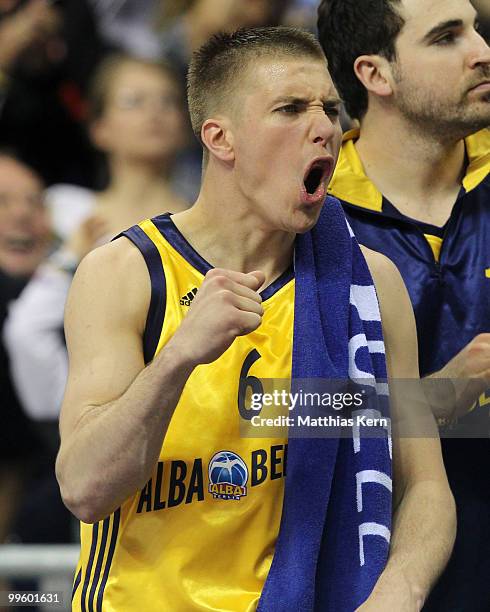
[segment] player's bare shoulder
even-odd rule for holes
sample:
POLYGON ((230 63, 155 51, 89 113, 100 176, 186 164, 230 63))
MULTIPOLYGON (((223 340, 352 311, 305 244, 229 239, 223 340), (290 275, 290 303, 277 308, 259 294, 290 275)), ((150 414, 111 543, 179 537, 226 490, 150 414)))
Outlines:
POLYGON ((403 280, 397 267, 389 258, 382 254, 362 246, 360 247, 364 255, 373 279, 377 294, 383 323, 384 336, 398 333, 402 321, 413 320, 413 312, 407 290, 403 280))
POLYGON ((112 242, 99 247, 90 252, 81 262, 75 275, 67 304, 66 314, 68 318, 73 310, 78 311, 82 308, 99 308, 111 313, 117 319, 118 315, 134 322, 141 331, 143 331, 151 297, 151 285, 147 266, 139 249, 128 239, 123 236, 112 242))
POLYGON ((368 248, 362 245, 360 245, 361 250, 365 258, 374 281, 378 290, 378 284, 384 285, 392 281, 400 276, 397 268, 393 262, 386 256, 381 253, 368 248))
POLYGON ((407 295, 406 287, 396 266, 390 259, 381 253, 360 245, 361 250, 365 258, 374 282, 380 303, 381 308, 385 307, 389 304, 393 308, 400 299, 404 301, 407 295))
POLYGON ((405 378, 418 378, 417 344, 415 320, 413 310, 407 290, 399 271, 393 262, 383 254, 361 247, 375 284, 381 315, 386 351, 388 371, 392 377, 405 378))

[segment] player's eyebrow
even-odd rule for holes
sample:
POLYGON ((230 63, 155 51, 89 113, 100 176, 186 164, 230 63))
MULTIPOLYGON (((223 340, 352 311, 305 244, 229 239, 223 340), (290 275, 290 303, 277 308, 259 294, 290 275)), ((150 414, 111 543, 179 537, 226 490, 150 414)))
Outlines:
POLYGON ((333 106, 336 105, 340 106, 343 102, 341 98, 337 96, 331 96, 323 100, 324 105, 329 105, 333 106))
POLYGON ((285 95, 283 96, 279 96, 274 100, 273 104, 275 105, 280 103, 287 104, 293 104, 304 105, 308 104, 309 100, 307 99, 292 95, 285 95))
MULTIPOLYGON (((275 105, 279 103, 290 104, 307 105, 312 101, 308 99, 295 96, 280 96, 274 100, 273 104, 275 105)), ((326 98, 322 98, 322 103, 325 105, 340 105, 343 101, 337 96, 330 96, 326 98)))
POLYGON ((461 28, 465 25, 462 19, 455 19, 442 22, 433 27, 430 31, 426 33, 422 39, 422 42, 428 42, 436 36, 445 32, 449 30, 461 28))

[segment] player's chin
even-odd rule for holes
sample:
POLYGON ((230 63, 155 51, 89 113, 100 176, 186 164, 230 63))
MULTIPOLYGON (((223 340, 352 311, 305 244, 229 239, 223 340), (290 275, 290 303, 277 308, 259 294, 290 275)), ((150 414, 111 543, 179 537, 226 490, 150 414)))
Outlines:
POLYGON ((311 230, 315 226, 318 221, 323 204, 324 203, 320 203, 315 206, 302 207, 296 211, 293 216, 292 223, 293 226, 291 230, 298 234, 303 234, 311 230))

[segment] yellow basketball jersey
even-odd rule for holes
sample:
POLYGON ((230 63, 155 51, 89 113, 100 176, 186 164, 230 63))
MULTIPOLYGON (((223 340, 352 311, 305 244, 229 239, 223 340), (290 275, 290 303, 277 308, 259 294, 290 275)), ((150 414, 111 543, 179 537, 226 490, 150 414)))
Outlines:
MULTIPOLYGON (((240 438, 239 422, 241 417, 249 418, 243 399, 243 380, 248 377, 289 379, 291 375, 294 293, 293 271, 288 271, 262 294, 264 314, 260 327, 249 335, 237 338, 228 350, 215 362, 197 367, 186 384, 170 424, 157 464, 147 485, 127 500, 114 514, 94 525, 81 523, 81 553, 74 586, 73 611, 131 612, 255 611, 271 563, 281 516, 287 453, 287 439, 240 438)), ((188 243, 166 214, 146 221, 124 233, 142 251, 149 269, 152 285, 152 295, 144 339, 145 358, 149 362, 172 336, 186 315, 196 293, 210 267, 188 243)))

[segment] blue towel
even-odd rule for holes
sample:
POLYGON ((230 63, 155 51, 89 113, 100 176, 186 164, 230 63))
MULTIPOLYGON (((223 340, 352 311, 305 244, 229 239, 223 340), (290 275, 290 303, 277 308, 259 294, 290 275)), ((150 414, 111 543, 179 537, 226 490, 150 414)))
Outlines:
MULTIPOLYGON (((391 473, 391 440, 389 427, 377 437, 364 437, 362 429, 352 427, 349 437, 290 438, 282 518, 273 561, 258 607, 258 612, 351 612, 367 599, 387 561, 391 526, 392 500, 391 473)), ((378 304, 371 275, 338 201, 328 197, 318 223, 311 232, 298 236, 295 251, 295 310, 292 375, 292 389, 298 379, 363 379, 372 391, 369 402, 361 407, 368 416, 389 416, 384 346, 378 304)))

